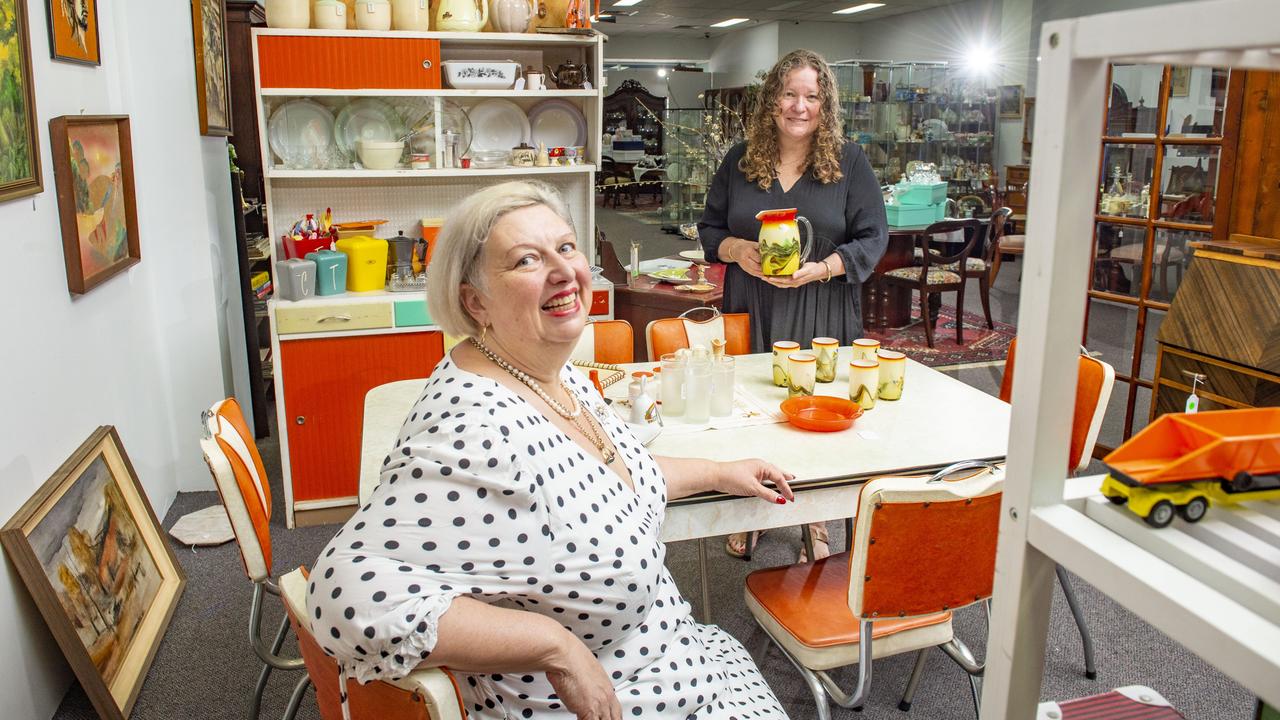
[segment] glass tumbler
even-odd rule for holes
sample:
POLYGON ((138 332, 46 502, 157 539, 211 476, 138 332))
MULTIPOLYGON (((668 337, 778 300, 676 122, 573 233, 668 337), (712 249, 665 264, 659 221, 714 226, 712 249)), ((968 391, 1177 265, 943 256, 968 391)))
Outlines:
POLYGON ((799 343, 787 340, 773 342, 772 371, 774 385, 780 387, 788 387, 788 366, 787 359, 790 354, 800 349, 799 343))
POLYGON ((815 387, 817 358, 812 352, 794 352, 787 358, 788 368, 788 397, 813 396, 815 387))
POLYGON ((662 412, 665 417, 674 417, 683 415, 685 411, 685 370, 686 360, 674 353, 668 353, 661 356, 662 380, 660 386, 660 399, 662 412))
POLYGON ((708 355, 700 358, 692 358, 687 365, 685 379, 685 421, 694 424, 709 422, 710 412, 712 376, 712 364, 708 355))
POLYGON ((817 358, 816 377, 817 382, 823 383, 834 382, 836 375, 836 366, 839 343, 838 339, 827 337, 815 337, 812 341, 813 352, 817 358))
POLYGON ((710 412, 711 416, 718 417, 730 416, 733 412, 735 379, 734 375, 736 362, 733 356, 722 356, 713 360, 712 369, 712 391, 710 412))
POLYGON ((880 400, 900 400, 904 386, 906 362, 904 353, 882 349, 877 352, 877 357, 879 364, 879 382, 877 395, 880 400))

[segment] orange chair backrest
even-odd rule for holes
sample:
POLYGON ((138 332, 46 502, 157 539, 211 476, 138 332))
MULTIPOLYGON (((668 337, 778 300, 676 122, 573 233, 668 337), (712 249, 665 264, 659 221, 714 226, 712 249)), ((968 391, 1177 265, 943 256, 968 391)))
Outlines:
POLYGON ((592 323, 594 334, 595 362, 610 364, 624 364, 634 362, 634 338, 632 326, 626 320, 600 320, 592 323))
POLYGON ((213 477, 238 543, 246 573, 252 581, 256 582, 271 578, 272 556, 269 524, 271 515, 271 497, 267 474, 239 405, 233 397, 213 404, 203 416, 205 437, 201 439, 202 452, 213 477))
MULTIPOLYGON (((315 690, 316 699, 322 720, 343 720, 340 695, 341 676, 336 661, 322 650, 312 634, 305 607, 298 607, 290 593, 282 593, 292 629, 295 633, 308 675, 315 690)), ((388 683, 375 681, 362 685, 355 681, 347 682, 348 707, 352 720, 394 718, 398 720, 432 720, 426 702, 419 694, 388 683)))
MULTIPOLYGON (((1079 358, 1077 386, 1068 459, 1068 472, 1080 471, 1089 464, 1114 383, 1114 369, 1108 364, 1082 353, 1079 358)), ((1016 342, 1016 337, 1009 346, 999 397, 1006 402, 1011 402, 1013 376, 1016 342)))
MULTIPOLYGON (((649 360, 656 363, 663 355, 690 346, 683 319, 677 317, 660 319, 650 322, 647 328, 650 355, 649 360)), ((746 313, 729 313, 720 315, 723 319, 727 354, 732 355, 744 355, 750 353, 750 316, 746 313)))
POLYGON ((1003 473, 986 471, 959 480, 930 482, 926 477, 884 477, 869 482, 861 489, 850 555, 850 579, 849 604, 855 616, 864 619, 910 617, 954 610, 988 598, 992 594, 1000 510, 1003 473))

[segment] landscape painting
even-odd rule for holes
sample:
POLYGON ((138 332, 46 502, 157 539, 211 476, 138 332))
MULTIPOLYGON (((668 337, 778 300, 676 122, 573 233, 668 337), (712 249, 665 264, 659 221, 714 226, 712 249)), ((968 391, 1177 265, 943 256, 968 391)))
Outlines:
POLYGON ((230 88, 226 41, 226 25, 224 0, 191 0, 192 6, 197 98, 201 135, 226 136, 232 135, 230 88))
POLYGON ((25 0, 0 0, 0 201, 32 195, 43 191, 36 120, 35 100, 29 54, 30 46, 25 0))
POLYGON ((101 718, 115 720, 127 718, 186 581, 113 427, 98 428, 0 531, 0 541, 101 718))
POLYGON ((140 260, 138 241, 129 122, 126 116, 64 116, 50 121, 55 174, 69 287, 73 293, 83 293, 140 260))
POLYGON ((68 62, 90 65, 101 65, 99 44, 96 0, 45 0, 47 4, 51 54, 53 59, 68 62))

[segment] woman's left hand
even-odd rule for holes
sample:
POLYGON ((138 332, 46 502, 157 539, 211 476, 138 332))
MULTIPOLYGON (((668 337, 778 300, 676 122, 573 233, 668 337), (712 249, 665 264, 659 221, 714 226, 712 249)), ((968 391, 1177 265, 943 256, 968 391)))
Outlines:
POLYGON ((827 279, 829 274, 828 267, 819 262, 810 261, 803 264, 796 272, 789 276, 763 276, 765 281, 777 287, 788 288, 799 287, 812 282, 823 281, 827 279))
POLYGON ((719 463, 716 489, 726 494, 742 496, 756 496, 771 502, 779 504, 794 500, 794 495, 788 483, 795 476, 764 460, 752 458, 738 461, 719 463))

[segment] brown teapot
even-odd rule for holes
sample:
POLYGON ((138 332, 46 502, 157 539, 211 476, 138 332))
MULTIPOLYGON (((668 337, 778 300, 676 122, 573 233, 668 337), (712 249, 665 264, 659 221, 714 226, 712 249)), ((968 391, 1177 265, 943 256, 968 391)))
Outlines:
POLYGON ((589 74, 589 67, 585 64, 578 65, 568 61, 558 66, 556 71, 552 71, 549 66, 546 66, 546 73, 556 84, 558 89, 583 89, 589 74))

